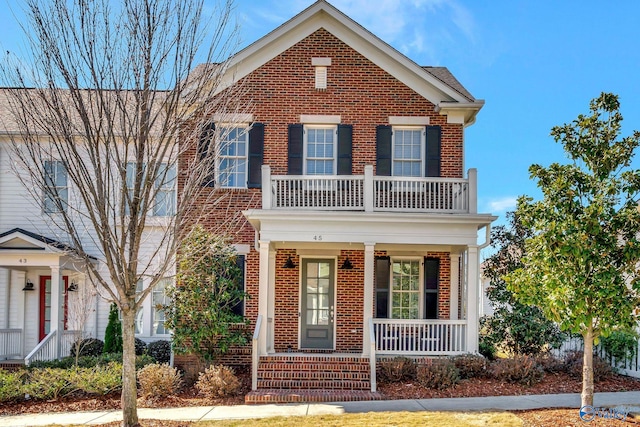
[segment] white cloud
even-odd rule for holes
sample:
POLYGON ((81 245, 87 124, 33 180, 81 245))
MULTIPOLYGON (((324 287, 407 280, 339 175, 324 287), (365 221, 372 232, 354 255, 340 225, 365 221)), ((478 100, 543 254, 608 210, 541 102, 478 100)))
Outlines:
POLYGON ((495 214, 508 211, 515 210, 517 202, 517 197, 511 196, 491 200, 487 203, 489 208, 489 212, 495 214))

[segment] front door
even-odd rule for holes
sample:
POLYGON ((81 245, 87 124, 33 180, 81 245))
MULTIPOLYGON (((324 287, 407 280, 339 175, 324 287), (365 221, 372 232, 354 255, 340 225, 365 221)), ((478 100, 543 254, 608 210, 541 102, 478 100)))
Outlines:
MULTIPOLYGON (((39 337, 39 341, 42 341, 51 331, 51 312, 52 308, 51 281, 51 276, 40 276, 40 304, 39 302, 40 312, 39 337)), ((67 314, 67 300, 68 278, 67 276, 63 276, 64 290, 64 324, 66 330, 67 314)))
POLYGON ((301 320, 301 340, 300 347, 304 349, 334 349, 334 260, 320 259, 303 259, 302 264, 301 320))

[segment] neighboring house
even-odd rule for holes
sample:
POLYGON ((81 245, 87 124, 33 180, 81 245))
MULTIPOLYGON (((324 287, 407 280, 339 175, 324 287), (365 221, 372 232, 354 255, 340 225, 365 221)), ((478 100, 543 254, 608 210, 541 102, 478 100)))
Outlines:
MULTIPOLYGON (((69 242, 68 236, 54 225, 58 206, 37 190, 26 188, 21 180, 29 176, 11 156, 12 139, 20 138, 20 133, 11 113, 4 88, 0 93, 0 360, 42 360, 68 356, 73 342, 80 338, 93 337, 103 339, 108 319, 109 305, 105 298, 108 294, 93 287, 76 256, 78 252, 69 242)), ((160 282, 137 315, 136 336, 147 341, 171 338, 164 326, 164 316, 162 311, 155 308, 155 303, 164 301, 163 286, 173 280, 173 272, 160 282)), ((44 165, 65 204, 73 205, 79 198, 61 161, 51 158, 44 165)), ((109 277, 107 267, 99 262, 101 252, 95 243, 95 232, 86 227, 82 244, 93 257, 104 277, 109 277)), ((169 202, 151 213, 160 221, 175 210, 175 186, 163 192, 164 200, 169 202)), ((160 228, 150 220, 151 227, 146 232, 146 245, 154 246, 158 243, 154 231, 160 228)), ((138 284, 142 287, 146 285, 144 280, 138 284)))
POLYGON ((228 67, 228 84, 241 84, 251 111, 245 114, 222 111, 210 120, 198 145, 209 147, 211 134, 218 131, 219 161, 211 189, 228 193, 223 205, 213 206, 204 224, 216 229, 229 218, 230 205, 242 210, 245 220, 234 233, 234 242, 245 261, 244 287, 249 296, 243 312, 253 328, 253 391, 246 399, 250 402, 335 399, 336 395, 325 390, 340 391, 340 398, 371 398, 375 387, 375 361, 378 356, 438 356, 477 352, 480 291, 478 230, 484 237, 495 217, 477 212, 477 170, 466 170, 464 129, 473 123, 484 102, 473 97, 445 67, 420 67, 326 2, 321 0, 233 57, 228 67))

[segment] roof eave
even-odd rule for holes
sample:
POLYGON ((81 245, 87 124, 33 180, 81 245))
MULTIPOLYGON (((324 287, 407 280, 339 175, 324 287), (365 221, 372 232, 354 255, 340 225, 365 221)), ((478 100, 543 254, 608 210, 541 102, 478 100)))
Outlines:
POLYGON ((471 125, 475 122, 477 114, 483 107, 486 102, 483 100, 476 100, 473 102, 468 102, 464 103, 443 101, 436 105, 435 111, 442 115, 447 115, 447 123, 451 123, 462 124, 466 127, 471 125))

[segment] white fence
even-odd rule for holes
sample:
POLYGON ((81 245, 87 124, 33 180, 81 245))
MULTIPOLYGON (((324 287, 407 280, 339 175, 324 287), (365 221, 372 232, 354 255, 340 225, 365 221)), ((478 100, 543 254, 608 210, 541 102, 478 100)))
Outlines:
POLYGON ((22 357, 22 329, 0 329, 0 359, 14 359, 22 357))
MULTIPOLYGON (((640 342, 637 343, 638 347, 633 357, 625 360, 618 360, 608 355, 601 345, 594 346, 594 354, 595 354, 608 362, 622 374, 637 378, 640 378, 640 342)), ((567 352, 583 350, 583 341, 581 337, 567 339, 559 349, 553 351, 553 354, 560 357, 564 356, 567 352)))

